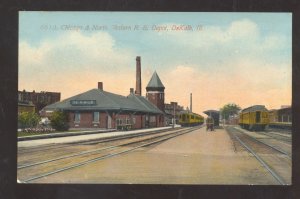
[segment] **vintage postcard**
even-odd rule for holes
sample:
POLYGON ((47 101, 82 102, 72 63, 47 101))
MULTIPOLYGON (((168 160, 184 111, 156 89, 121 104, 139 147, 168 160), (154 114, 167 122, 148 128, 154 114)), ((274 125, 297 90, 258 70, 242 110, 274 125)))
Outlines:
POLYGON ((170 12, 59 12, 19 11, 19 68, 18 91, 18 132, 17 179, 18 183, 144 184, 246 185, 292 185, 292 14, 288 13, 170 12))

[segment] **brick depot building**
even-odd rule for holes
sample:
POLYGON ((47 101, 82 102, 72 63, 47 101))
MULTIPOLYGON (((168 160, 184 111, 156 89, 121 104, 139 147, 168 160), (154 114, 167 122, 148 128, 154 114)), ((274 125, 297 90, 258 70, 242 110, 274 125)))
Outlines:
POLYGON ((152 127, 160 127, 165 126, 164 117, 164 87, 156 72, 153 75, 146 88, 147 92, 145 97, 141 96, 140 57, 137 57, 136 62, 137 70, 136 89, 135 93, 132 87, 128 96, 123 96, 105 91, 103 89, 103 83, 98 81, 98 88, 90 90, 56 103, 46 106, 43 110, 44 114, 50 113, 55 110, 61 110, 67 112, 69 119, 69 124, 71 128, 86 128, 129 129, 136 129, 152 127))

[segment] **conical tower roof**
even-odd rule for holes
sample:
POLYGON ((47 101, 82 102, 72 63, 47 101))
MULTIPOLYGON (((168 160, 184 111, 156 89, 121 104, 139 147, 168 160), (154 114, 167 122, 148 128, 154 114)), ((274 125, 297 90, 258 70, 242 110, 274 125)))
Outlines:
POLYGON ((160 79, 157 73, 155 72, 157 71, 155 71, 152 76, 146 88, 147 89, 152 88, 152 89, 156 88, 163 89, 165 88, 160 79))

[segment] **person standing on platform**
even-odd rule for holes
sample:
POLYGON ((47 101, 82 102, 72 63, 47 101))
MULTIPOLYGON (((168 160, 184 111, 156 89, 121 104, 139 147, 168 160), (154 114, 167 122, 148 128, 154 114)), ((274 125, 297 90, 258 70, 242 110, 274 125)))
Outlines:
POLYGON ((208 132, 209 128, 212 132, 214 129, 214 122, 213 118, 209 116, 206 120, 206 125, 207 129, 206 129, 208 132))

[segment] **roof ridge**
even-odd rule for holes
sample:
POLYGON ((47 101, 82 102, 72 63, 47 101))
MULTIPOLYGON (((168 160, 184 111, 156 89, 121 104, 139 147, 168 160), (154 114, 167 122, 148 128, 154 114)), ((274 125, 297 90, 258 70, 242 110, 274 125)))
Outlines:
MULTIPOLYGON (((134 97, 138 99, 138 101, 140 101, 145 108, 146 106, 147 111, 148 110, 150 109, 140 100, 138 96, 134 95, 134 97)), ((141 95, 140 97, 142 97, 141 95)))
MULTIPOLYGON (((105 91, 101 90, 103 91, 100 91, 100 92, 103 96, 107 98, 111 101, 118 107, 120 107, 119 103, 118 103, 110 97, 104 94, 107 93, 111 94, 116 95, 116 94, 105 91)), ((122 95, 118 95, 116 96, 120 96, 122 95)))

